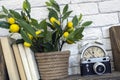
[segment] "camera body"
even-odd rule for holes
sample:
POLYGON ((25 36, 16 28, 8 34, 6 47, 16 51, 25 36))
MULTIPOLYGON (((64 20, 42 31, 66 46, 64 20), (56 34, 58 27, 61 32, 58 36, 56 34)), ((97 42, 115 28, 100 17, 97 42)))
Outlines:
POLYGON ((108 57, 102 57, 98 58, 90 58, 85 60, 81 60, 80 65, 81 71, 81 75, 84 75, 82 76, 87 75, 95 75, 93 74, 101 75, 105 73, 111 73, 111 69, 110 58, 108 57))

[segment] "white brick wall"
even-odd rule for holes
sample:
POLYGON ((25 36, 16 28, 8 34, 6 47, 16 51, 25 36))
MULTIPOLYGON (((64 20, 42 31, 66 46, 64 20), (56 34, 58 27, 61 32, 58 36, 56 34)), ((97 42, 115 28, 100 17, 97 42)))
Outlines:
POLYGON ((92 39, 94 39, 91 37, 94 37, 101 38, 102 36, 101 28, 99 27, 95 28, 86 28, 83 33, 85 38, 92 39), (88 34, 89 34, 89 35, 88 36, 88 34))
POLYGON ((32 8, 31 13, 31 17, 32 17, 38 20, 43 19, 45 19, 47 17, 48 13, 48 12, 46 7, 41 7, 37 8, 32 8))
POLYGON ((89 3, 87 2, 93 2, 102 1, 100 0, 71 0, 72 3, 76 3, 85 2, 89 3))
MULTIPOLYGON (((85 40, 83 41, 90 42, 95 40, 94 38, 95 36, 99 37, 100 41, 103 42, 105 48, 109 54, 110 56, 112 52, 111 50, 111 46, 109 36, 109 28, 114 25, 120 25, 120 0, 55 0, 60 4, 58 5, 64 6, 65 4, 69 4, 71 10, 73 10, 72 16, 75 15, 79 15, 81 12, 84 16, 83 20, 89 20, 93 21, 93 24, 89 27, 85 29, 84 34, 85 35, 85 40), (86 38, 87 37, 89 37, 89 39, 86 38)), ((79 66, 79 60, 78 47, 78 43, 70 45, 65 44, 63 50, 65 50, 69 49, 71 52, 69 70, 69 74, 78 74, 80 73, 79 66)), ((47 11, 45 6, 45 2, 49 0, 29 0, 31 4, 32 8, 32 12, 31 13, 32 17, 33 17, 39 20, 46 18, 47 14, 47 11)), ((22 6, 22 1, 24 0, 0 0, 0 10, 1 12, 1 7, 3 4, 6 8, 20 10, 22 6)), ((2 29, 0 29, 0 36, 6 36, 8 34, 8 30, 2 29)))
POLYGON ((99 3, 100 12, 102 13, 105 12, 113 12, 120 11, 120 0, 107 0, 109 1, 104 1, 99 3))
MULTIPOLYGON (((87 15, 90 14, 88 15, 93 14, 97 14, 98 12, 98 7, 96 3, 84 3, 82 4, 73 4, 69 5, 71 10, 73 10, 72 16, 73 15, 80 15, 80 13, 85 14, 83 15, 87 15), (94 8, 94 9, 93 10, 93 8, 94 8)), ((77 1, 78 0, 76 0, 76 1, 77 1)))
POLYGON ((107 14, 109 13, 105 13, 103 14, 99 14, 87 16, 84 17, 86 21, 87 20, 92 20, 93 22, 92 26, 96 27, 97 26, 104 26, 108 25, 117 24, 119 23, 118 14, 119 13, 111 13, 107 14))

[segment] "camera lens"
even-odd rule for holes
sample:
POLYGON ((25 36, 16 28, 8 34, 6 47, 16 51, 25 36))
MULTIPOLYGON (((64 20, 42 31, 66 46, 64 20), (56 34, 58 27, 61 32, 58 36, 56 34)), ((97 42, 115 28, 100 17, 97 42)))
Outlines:
POLYGON ((104 70, 104 66, 100 65, 99 64, 96 68, 96 70, 98 73, 102 73, 104 70))
POLYGON ((98 62, 94 64, 93 68, 96 74, 100 75, 104 73, 105 73, 106 69, 105 65, 102 63, 98 62))

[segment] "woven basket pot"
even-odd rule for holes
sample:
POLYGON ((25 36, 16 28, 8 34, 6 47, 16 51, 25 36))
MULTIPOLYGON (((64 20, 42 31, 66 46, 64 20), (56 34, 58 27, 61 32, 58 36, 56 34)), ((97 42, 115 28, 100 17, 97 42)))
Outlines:
POLYGON ((42 80, 50 80, 57 79, 61 79, 68 76, 68 71, 69 59, 70 51, 60 51, 62 52, 57 52, 43 53, 35 53, 35 56, 38 67, 40 74, 42 80))

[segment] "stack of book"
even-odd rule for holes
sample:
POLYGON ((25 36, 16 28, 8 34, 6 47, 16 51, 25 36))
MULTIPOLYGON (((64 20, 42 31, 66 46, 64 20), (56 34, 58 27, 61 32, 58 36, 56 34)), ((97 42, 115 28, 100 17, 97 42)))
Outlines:
POLYGON ((1 49, 3 53, 4 58, 7 70, 9 77, 10 80, 40 80, 40 78, 37 66, 35 59, 34 54, 30 49, 30 48, 25 47, 21 44, 13 44, 11 40, 10 39, 6 37, 2 37, 1 39, 0 37, 1 47, 3 49, 1 49))

